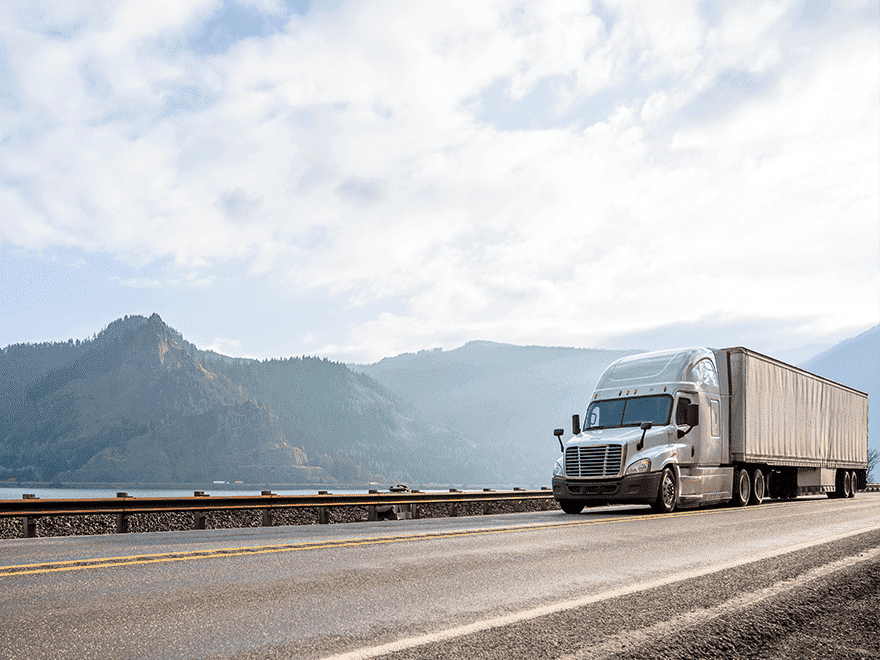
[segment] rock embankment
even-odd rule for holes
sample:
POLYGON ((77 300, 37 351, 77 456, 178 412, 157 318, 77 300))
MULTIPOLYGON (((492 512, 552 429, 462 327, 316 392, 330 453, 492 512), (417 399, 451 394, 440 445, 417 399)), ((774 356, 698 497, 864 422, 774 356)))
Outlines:
MULTIPOLYGON (((112 514, 96 514, 92 515, 61 515, 38 518, 36 522, 36 537, 110 534, 116 533, 116 516, 112 514)), ((132 513, 127 516, 129 533, 191 530, 195 528, 195 517, 193 512, 132 513)), ((210 511, 204 513, 204 529, 222 529, 259 527, 263 524, 262 511, 255 509, 210 511)), ((284 526, 318 524, 318 510, 314 508, 279 508, 272 510, 271 519, 272 526, 284 526)), ((366 507, 356 506, 327 507, 329 524, 365 522, 369 519, 366 507)), ((524 500, 518 507, 516 501, 497 501, 489 503, 487 514, 499 514, 540 510, 540 500, 524 500)), ((24 538, 22 518, 1 518, 0 523, 0 539, 24 538)), ((420 518, 437 518, 450 516, 450 505, 439 503, 419 504, 420 518)), ((456 515, 461 516, 483 515, 483 504, 478 502, 458 503, 456 515)), ((548 504, 548 508, 558 508, 557 502, 551 499, 548 504)))

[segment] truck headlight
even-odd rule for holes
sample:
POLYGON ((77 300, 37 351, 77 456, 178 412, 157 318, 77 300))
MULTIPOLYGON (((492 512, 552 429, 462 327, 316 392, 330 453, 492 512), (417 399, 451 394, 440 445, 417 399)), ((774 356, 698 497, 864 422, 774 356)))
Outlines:
POLYGON ((625 474, 635 474, 649 472, 651 469, 651 463, 650 459, 645 458, 635 462, 628 466, 625 471, 625 474))
POLYGON ((553 476, 560 476, 564 474, 564 469, 562 463, 562 459, 558 459, 553 468, 553 476))

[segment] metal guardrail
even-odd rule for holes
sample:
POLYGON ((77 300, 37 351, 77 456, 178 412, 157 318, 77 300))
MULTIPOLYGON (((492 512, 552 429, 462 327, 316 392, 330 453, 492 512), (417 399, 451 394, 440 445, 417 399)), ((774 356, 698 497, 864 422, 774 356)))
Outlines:
POLYGON ((542 510, 546 509, 553 496, 549 488, 543 487, 539 490, 515 489, 511 491, 496 491, 489 489, 468 492, 452 489, 447 492, 386 492, 371 491, 367 494, 335 494, 320 490, 317 495, 303 495, 287 496, 265 491, 259 496, 212 496, 202 491, 195 491, 192 497, 163 498, 159 497, 130 497, 124 492, 118 493, 116 498, 90 499, 41 499, 25 494, 22 500, 0 500, 0 518, 21 517, 23 524, 23 536, 30 539, 36 535, 36 520, 41 517, 54 516, 107 514, 116 515, 116 533, 128 533, 128 515, 147 513, 194 512, 194 529, 205 529, 205 512, 232 510, 262 510, 262 526, 272 526, 272 512, 276 510, 302 508, 317 509, 319 524, 329 524, 329 508, 358 506, 367 508, 368 520, 378 520, 380 511, 396 507, 415 520, 419 518, 419 506, 426 504, 447 504, 449 516, 456 516, 459 504, 470 502, 483 502, 483 514, 487 513, 491 502, 508 501, 539 500, 542 510))

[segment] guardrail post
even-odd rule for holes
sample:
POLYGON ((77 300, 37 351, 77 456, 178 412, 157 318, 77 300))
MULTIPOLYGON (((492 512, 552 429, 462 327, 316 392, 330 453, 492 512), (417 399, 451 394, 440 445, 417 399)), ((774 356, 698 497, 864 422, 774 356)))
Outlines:
POLYGON ((376 505, 367 505, 368 513, 368 521, 377 521, 378 519, 377 513, 377 509, 376 505))
POLYGON ((318 519, 319 524, 329 524, 329 514, 328 507, 317 507, 318 519))
POLYGON ((22 518, 22 533, 24 538, 34 538, 36 535, 36 518, 31 516, 26 516, 22 518))
POLYGON ((514 503, 514 511, 517 512, 522 512, 523 510, 523 500, 515 500, 514 503))
POLYGON ((484 515, 488 515, 489 513, 491 502, 487 501, 481 502, 482 506, 482 514, 484 515))
POLYGON ((267 508, 262 510, 262 527, 272 527, 272 510, 267 508))
POLYGON ((539 500, 539 502, 540 510, 544 511, 548 510, 549 501, 547 498, 543 498, 539 500))
POLYGON ((456 502, 451 502, 449 505, 449 517, 457 517, 458 515, 458 503, 456 502))
POLYGON ((411 505, 412 517, 413 520, 416 520, 420 519, 420 509, 419 505, 415 503, 411 505))
POLYGON ((128 515, 124 513, 116 514, 116 533, 128 533, 129 527, 128 515))
POLYGON ((205 511, 193 511, 194 520, 194 524, 193 529, 198 530, 205 530, 205 511))

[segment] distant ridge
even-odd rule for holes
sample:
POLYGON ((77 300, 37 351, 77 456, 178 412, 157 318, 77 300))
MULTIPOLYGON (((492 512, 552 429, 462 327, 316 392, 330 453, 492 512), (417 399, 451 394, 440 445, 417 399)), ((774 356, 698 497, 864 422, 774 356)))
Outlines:
POLYGON ((844 340, 820 354, 804 362, 801 367, 835 381, 867 393, 869 397, 869 433, 871 446, 880 451, 880 325, 876 325, 854 337, 844 340))
POLYGON ((435 348, 384 359, 374 364, 349 364, 350 369, 370 375, 400 397, 410 402, 423 417, 442 427, 457 430, 496 457, 505 480, 514 483, 548 484, 553 463, 558 456, 558 446, 552 434, 553 429, 562 426, 569 427, 572 413, 584 414, 591 390, 602 371, 617 358, 641 351, 517 345, 478 340, 449 351, 435 348))

